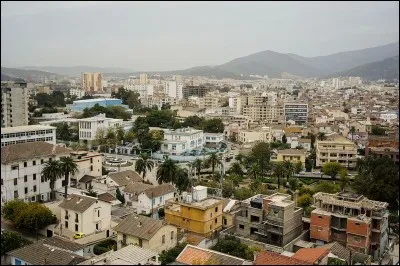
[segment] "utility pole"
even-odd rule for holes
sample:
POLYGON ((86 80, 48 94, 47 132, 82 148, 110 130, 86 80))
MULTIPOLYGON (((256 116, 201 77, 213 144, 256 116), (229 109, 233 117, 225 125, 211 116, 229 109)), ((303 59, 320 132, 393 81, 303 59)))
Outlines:
POLYGON ((37 219, 37 215, 35 220, 36 234, 36 240, 38 243, 38 228, 37 219))

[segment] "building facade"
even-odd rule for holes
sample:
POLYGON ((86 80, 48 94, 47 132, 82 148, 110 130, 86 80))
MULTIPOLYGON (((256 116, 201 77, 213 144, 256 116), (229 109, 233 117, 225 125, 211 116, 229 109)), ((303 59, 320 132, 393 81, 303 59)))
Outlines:
POLYGON ((1 127, 10 127, 23 126, 28 125, 28 108, 29 98, 27 86, 27 82, 16 82, 14 83, 6 83, 1 85, 1 127))
POLYGON ((95 99, 81 100, 73 101, 71 108, 72 111, 79 112, 83 111, 86 108, 91 108, 95 106, 97 104, 104 107, 113 106, 120 106, 126 109, 128 109, 128 105, 123 105, 121 99, 107 98, 98 98, 100 99, 95 99))
POLYGON ((297 124, 304 125, 306 125, 308 120, 308 104, 304 103, 285 103, 284 105, 284 109, 285 121, 288 122, 289 120, 293 121, 297 124))
POLYGON ((260 105, 245 105, 247 106, 243 106, 242 111, 243 109, 243 115, 250 119, 258 121, 262 121, 266 123, 277 123, 279 120, 284 114, 284 110, 282 106, 276 105, 278 106, 260 105))
POLYGON ((323 141, 317 140, 315 145, 316 149, 316 167, 322 167, 325 163, 330 162, 336 162, 340 163, 344 167, 348 168, 352 168, 356 167, 357 145, 351 141, 341 136, 335 136, 329 137, 323 141))
POLYGON ((180 155, 186 152, 192 151, 193 150, 202 148, 204 143, 204 134, 202 130, 198 130, 191 128, 182 128, 180 129, 172 130, 164 132, 164 139, 161 145, 161 152, 172 155, 180 155))
POLYGON ((101 73, 93 73, 83 72, 82 75, 82 89, 91 94, 95 92, 102 91, 103 91, 103 74, 101 73))
POLYGON ((56 128, 52 126, 32 125, 22 126, 2 128, 1 133, 1 147, 7 146, 12 144, 16 144, 30 142, 37 142, 44 141, 50 144, 56 145, 56 128))

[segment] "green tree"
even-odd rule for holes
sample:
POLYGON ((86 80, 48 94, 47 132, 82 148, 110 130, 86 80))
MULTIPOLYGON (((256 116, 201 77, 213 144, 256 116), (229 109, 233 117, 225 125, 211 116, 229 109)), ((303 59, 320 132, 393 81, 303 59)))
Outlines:
POLYGON ((246 245, 241 243, 240 240, 239 240, 234 237, 229 236, 224 239, 220 239, 215 246, 211 248, 213 250, 237 257, 252 261, 254 260, 254 254, 255 250, 250 248, 246 245))
POLYGON ((357 165, 358 173, 355 177, 352 186, 356 193, 362 194, 366 197, 372 200, 387 202, 389 203, 389 209, 394 210, 398 210, 398 204, 397 200, 399 197, 399 167, 390 157, 386 156, 381 158, 374 155, 371 155, 357 161, 357 165))
POLYGON ((372 126, 371 130, 371 134, 374 135, 385 135, 386 133, 385 129, 379 126, 374 126, 376 125, 372 126))
POLYGON ((343 170, 342 168, 339 172, 340 179, 339 177, 339 182, 341 189, 341 191, 344 191, 346 187, 349 183, 350 182, 350 178, 348 176, 347 170, 343 168, 343 170))
POLYGON ((152 137, 152 139, 161 141, 164 140, 164 131, 162 130, 153 130, 151 131, 150 132, 150 133, 152 137))
POLYGON ((25 208, 18 214, 13 222, 17 228, 22 228, 28 231, 36 231, 36 229, 42 229, 51 224, 56 223, 57 219, 56 217, 49 208, 42 204, 34 202, 36 203, 29 203, 26 208, 25 208))
POLYGON ((311 195, 307 194, 302 194, 304 195, 299 196, 297 200, 297 204, 299 208, 300 207, 304 209, 305 208, 311 205, 313 201, 313 199, 311 195))
POLYGON ((64 198, 67 198, 68 192, 69 177, 70 173, 73 177, 78 171, 78 167, 77 165, 71 157, 61 157, 60 160, 60 166, 64 175, 64 185, 65 187, 64 198))
POLYGON ((201 125, 204 120, 204 119, 197 116, 188 116, 184 121, 182 125, 184 127, 191 127, 199 129, 201 128, 201 125))
POLYGON ((315 134, 310 134, 311 144, 311 149, 314 149, 314 146, 316 138, 315 134))
POLYGON ((154 162, 150 160, 147 154, 148 153, 142 153, 141 155, 140 153, 140 157, 136 162, 135 167, 135 171, 142 175, 143 180, 145 180, 145 175, 146 177, 147 170, 151 172, 151 171, 154 167, 154 162))
POLYGON ((171 263, 175 262, 175 261, 178 256, 186 246, 188 244, 186 243, 178 243, 175 247, 170 249, 166 251, 164 249, 160 255, 160 259, 161 265, 168 265, 171 263))
POLYGON ((320 132, 319 134, 318 132, 318 140, 322 141, 326 140, 326 134, 324 132, 320 132))
POLYGON ((238 189, 233 193, 235 194, 235 198, 239 200, 244 200, 251 197, 253 194, 251 190, 247 188, 243 187, 242 187, 238 189))
POLYGON ((321 192, 333 194, 339 192, 340 188, 337 184, 336 186, 332 181, 319 181, 315 186, 315 192, 321 192))
POLYGON ((115 129, 116 138, 118 142, 118 144, 122 144, 120 143, 124 140, 125 132, 122 126, 117 126, 115 129))
POLYGON ((221 119, 215 118, 213 119, 204 120, 201 125, 202 128, 205 133, 223 133, 225 128, 223 123, 221 119))
POLYGON ((337 175, 340 171, 342 168, 342 166, 337 162, 328 162, 324 164, 322 168, 322 172, 326 175, 332 176, 330 177, 333 179, 335 179, 337 175))
POLYGON ((228 181, 229 180, 225 180, 222 185, 222 196, 225 198, 229 198, 234 195, 235 191, 234 185, 233 183, 228 181))
POLYGON ((303 165, 301 161, 299 161, 294 165, 295 169, 295 173, 298 174, 303 170, 303 165))
POLYGON ((130 131, 129 131, 125 133, 124 137, 124 141, 127 142, 133 142, 136 136, 134 132, 130 131))
POLYGON ((298 179, 296 178, 290 178, 289 181, 289 185, 291 190, 295 191, 298 187, 298 179))
POLYGON ((28 205, 29 204, 25 202, 20 200, 13 200, 5 203, 2 207, 2 214, 4 218, 9 220, 11 221, 15 221, 16 217, 22 212, 22 210, 26 209, 28 205))
POLYGON ((174 179, 176 187, 180 192, 186 191, 189 186, 190 182, 188 174, 188 170, 180 167, 177 167, 177 170, 176 175, 174 179))
MULTIPOLYGON (((96 143, 99 147, 100 152, 102 150, 101 148, 105 146, 107 146, 106 132, 105 129, 101 128, 100 128, 96 131, 95 140, 96 143)), ((107 151, 108 151, 108 147, 104 150, 107 151)))
POLYGON ((287 138, 285 134, 282 136, 282 143, 286 144, 287 142, 287 138))
POLYGON ((243 171, 242 167, 239 162, 234 162, 231 166, 229 170, 230 173, 233 174, 237 175, 241 177, 243 177, 243 171))
POLYGON ((248 177, 253 177, 254 180, 256 180, 258 175, 259 175, 260 171, 260 168, 258 164, 257 163, 253 163, 248 171, 248 177))
POLYGON ((353 142, 353 138, 355 131, 356 133, 356 130, 354 126, 351 126, 350 131, 352 140, 353 142))
POLYGON ((98 193, 93 190, 93 186, 91 185, 89 185, 89 186, 86 193, 84 193, 88 196, 95 197, 97 197, 98 193))
POLYGON ((258 162, 260 167, 260 172, 263 178, 265 171, 271 170, 270 159, 271 153, 270 146, 268 143, 264 142, 258 142, 258 143, 254 145, 250 153, 250 160, 258 162))
POLYGON ((243 177, 239 176, 240 175, 232 174, 233 173, 229 174, 230 175, 226 177, 226 180, 231 182, 235 187, 238 187, 240 182, 242 181, 243 177))
POLYGON ((120 190, 119 189, 118 187, 116 190, 116 196, 117 200, 118 200, 123 204, 125 203, 125 199, 120 190))
POLYGON ((214 152, 209 155, 209 156, 206 160, 206 164, 211 165, 212 168, 213 178, 215 177, 215 166, 221 164, 221 162, 217 153, 215 152, 214 152))
POLYGON ((283 161, 284 170, 286 178, 286 181, 289 182, 289 178, 292 176, 295 171, 295 167, 294 166, 290 161, 286 160, 283 161))
POLYGON ((175 183, 175 177, 178 170, 178 168, 176 164, 173 160, 168 157, 167 157, 161 165, 159 165, 156 176, 156 180, 157 180, 159 184, 166 183, 175 183))
POLYGON ((1 255, 4 256, 9 252, 27 245, 31 244, 32 242, 24 238, 18 233, 10 231, 5 231, 1 233, 1 255))
POLYGON ((203 165, 203 161, 201 159, 197 158, 193 161, 192 166, 193 164, 193 166, 196 170, 197 175, 200 177, 201 170, 203 165))
POLYGON ((278 162, 274 164, 274 166, 273 171, 275 176, 277 177, 278 181, 278 189, 280 189, 281 178, 283 178, 284 177, 286 173, 284 163, 282 162, 278 162))
POLYGON ((51 197, 52 200, 56 199, 55 198, 55 184, 56 180, 62 178, 63 172, 62 166, 60 162, 58 161, 53 160, 45 163, 43 168, 41 172, 41 174, 44 178, 45 182, 50 181, 51 197))

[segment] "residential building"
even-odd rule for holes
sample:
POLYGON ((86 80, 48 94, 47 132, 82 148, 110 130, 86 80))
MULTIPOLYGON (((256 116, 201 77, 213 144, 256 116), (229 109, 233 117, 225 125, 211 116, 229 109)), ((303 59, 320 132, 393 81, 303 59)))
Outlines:
POLYGON ((374 147, 384 147, 399 148, 399 138, 397 133, 397 136, 391 138, 391 137, 386 136, 368 135, 368 146, 369 148, 374 147))
POLYGON ((101 73, 91 73, 83 72, 82 75, 82 89, 91 94, 95 93, 93 92, 103 91, 103 74, 101 73))
POLYGON ((344 167, 349 168, 353 168, 356 166, 357 146, 356 144, 346 138, 341 136, 334 135, 329 137, 325 140, 316 140, 315 144, 316 150, 316 166, 321 167, 327 162, 336 162, 340 163, 344 167))
POLYGON ((158 217, 158 210, 164 207, 166 201, 174 198, 175 194, 175 189, 173 185, 169 184, 162 184, 160 185, 151 187, 138 194, 137 199, 138 197, 137 212, 139 214, 152 214, 158 217))
POLYGON ((307 124, 308 118, 308 104, 304 103, 290 103, 286 102, 285 104, 284 102, 284 113, 286 122, 290 121, 294 121, 296 123, 294 124, 298 124, 302 125, 307 124))
POLYGON ((63 226, 63 230, 68 230, 72 232, 78 232, 86 234, 84 235, 89 235, 110 229, 111 219, 111 204, 107 202, 102 201, 95 197, 91 197, 82 195, 72 194, 67 197, 64 201, 59 204, 61 211, 61 223, 63 226))
POLYGON ((40 93, 51 94, 51 90, 50 86, 36 86, 36 95, 40 93))
POLYGON ((250 261, 223 253, 208 249, 202 248, 188 244, 177 257, 175 263, 178 263, 178 265, 253 265, 252 261, 250 261))
MULTIPOLYGON (((44 163, 53 160, 58 160, 62 157, 66 157, 70 156, 70 150, 64 147, 43 142, 35 142, 29 143, 12 144, 1 148, 1 204, 11 200, 17 199, 36 202, 50 200, 50 182, 45 180, 41 173, 44 163)), ((55 181, 54 190, 61 189, 63 182, 62 178, 55 181)))
POLYGON ((11 258, 11 265, 76 265, 86 260, 82 255, 77 254, 83 249, 79 244, 59 238, 57 238, 57 244, 54 244, 55 237, 52 237, 50 242, 48 239, 39 240, 38 242, 25 246, 21 248, 10 251, 8 254, 11 258), (79 252, 76 251, 78 247, 79 252))
POLYGON ((137 209, 138 201, 138 195, 142 193, 144 191, 152 187, 153 187, 153 185, 147 184, 140 182, 131 182, 126 185, 126 186, 123 190, 125 201, 127 205, 132 207, 133 209, 137 209))
POLYGON ((207 196, 207 187, 198 186, 193 189, 192 195, 185 192, 183 192, 182 196, 166 201, 164 210, 165 214, 165 221, 168 223, 191 232, 207 237, 211 236, 222 229, 222 208, 223 202, 219 199, 207 196))
POLYGON ((312 265, 314 264, 309 262, 297 259, 277 253, 264 250, 266 251, 261 251, 257 254, 255 258, 254 265, 312 265))
POLYGON ((28 125, 28 105, 29 99, 27 86, 27 82, 16 82, 14 83, 2 83, 1 88, 1 127, 10 127, 23 126, 28 125))
MULTIPOLYGON (((76 182, 81 180, 82 177, 86 175, 94 177, 94 178, 102 176, 102 166, 103 158, 101 154, 96 152, 80 151, 71 151, 71 156, 77 165, 78 171, 74 175, 70 175, 70 182, 71 186, 75 186, 76 182)), ((86 186, 85 189, 89 189, 86 186)))
POLYGON ((165 81, 164 84, 164 91, 165 95, 170 96, 168 97, 176 98, 180 100, 183 99, 183 84, 179 82, 175 81, 165 81))
POLYGON ((202 130, 198 130, 191 128, 182 128, 180 129, 172 130, 164 132, 164 139, 161 145, 161 152, 172 155, 180 155, 186 152, 190 152, 190 151, 202 148, 204 143, 204 134, 202 130))
POLYGON ((245 105, 247 106, 243 106, 243 115, 250 119, 258 121, 262 121, 268 124, 275 123, 277 123, 281 118, 284 114, 284 110, 282 106, 276 105, 278 106, 262 105, 245 105))
POLYGON ((269 196, 259 194, 252 197, 241 202, 241 212, 236 215, 236 233, 242 236, 269 244, 282 247, 284 246, 300 235, 302 231, 302 217, 303 209, 295 206, 295 202, 291 200, 291 196, 287 194, 276 193, 269 196))
POLYGON ((304 150, 290 149, 286 149, 282 150, 274 150, 271 154, 271 161, 274 162, 278 162, 289 161, 293 163, 294 164, 298 162, 302 162, 303 167, 305 167, 306 152, 304 150))
POLYGON ((104 114, 100 114, 98 115, 93 117, 81 119, 79 121, 79 140, 82 142, 87 143, 90 147, 94 145, 96 140, 96 135, 98 130, 101 129, 105 130, 110 127, 115 127, 122 126, 124 120, 120 119, 108 118, 104 114))
POLYGON ((159 258, 159 253, 133 245, 129 245, 114 252, 107 252, 89 259, 79 264, 80 265, 160 265, 159 258))
POLYGON ((2 128, 1 133, 1 147, 7 146, 13 144, 36 142, 44 141, 50 144, 56 145, 56 128, 52 126, 32 125, 28 125, 26 126, 22 126, 10 127, 2 128))
POLYGON ((273 138, 272 134, 271 127, 263 127, 260 129, 251 129, 253 130, 247 129, 240 130, 238 136, 238 141, 242 142, 243 143, 249 143, 258 141, 267 142, 271 142, 273 138))
POLYGON ((84 95, 85 97, 86 92, 85 90, 78 88, 71 88, 69 91, 70 96, 75 96, 79 99, 83 97, 84 95))
POLYGON ((376 155, 381 158, 384 156, 387 156, 392 159, 395 163, 399 164, 399 149, 394 148, 390 147, 370 147, 365 150, 365 154, 367 157, 370 153, 372 156, 372 154, 376 155))
POLYGON ((140 74, 139 77, 139 84, 144 85, 144 84, 148 84, 149 83, 148 76, 147 74, 140 74))
POLYGON ((207 147, 213 147, 211 148, 219 147, 224 140, 224 134, 222 133, 204 133, 204 145, 207 147))
POLYGON ((316 247, 318 248, 302 248, 297 251, 291 258, 296 259, 307 262, 313 265, 327 265, 328 260, 329 250, 326 248, 316 247))
POLYGON ((184 99, 188 99, 191 96, 205 97, 206 93, 210 91, 212 89, 203 85, 201 85, 199 86, 184 86, 182 90, 183 92, 183 97, 184 99))
POLYGON ((123 105, 121 99, 107 98, 99 98, 97 99, 93 99, 81 100, 73 101, 73 103, 71 107, 71 110, 75 112, 80 112, 84 110, 86 108, 91 108, 95 106, 97 104, 104 107, 113 106, 120 106, 126 109, 128 109, 128 105, 123 105))
POLYGON ((110 173, 106 176, 99 177, 92 181, 91 183, 94 189, 110 193, 114 196, 116 196, 116 191, 118 188, 122 194, 123 190, 130 184, 136 184, 144 182, 142 178, 139 174, 132 170, 126 170, 114 173, 110 173))
POLYGON ((376 259, 384 254, 387 249, 389 240, 388 235, 389 231, 388 226, 388 218, 389 214, 387 208, 389 203, 370 200, 361 195, 344 192, 333 194, 319 192, 313 195, 314 201, 313 207, 317 208, 311 212, 310 235, 311 239, 323 244, 335 241, 353 251, 371 255, 376 259))
POLYGON ((223 229, 229 228, 233 226, 235 226, 236 216, 241 210, 240 207, 240 201, 231 199, 224 199, 223 202, 223 221, 222 223, 223 229))
POLYGON ((141 215, 132 214, 128 216, 121 221, 114 229, 117 233, 117 244, 119 248, 131 244, 139 246, 139 247, 160 253, 176 246, 177 242, 177 228, 172 225, 165 224, 161 221, 141 215))
POLYGON ((298 139, 298 146, 299 146, 306 150, 306 151, 310 151, 311 149, 311 139, 305 139, 302 138, 298 139))
POLYGON ((131 91, 135 91, 139 93, 139 98, 142 100, 146 101, 149 96, 153 96, 154 92, 154 85, 148 84, 136 84, 134 85, 129 85, 125 86, 126 89, 131 91))
POLYGON ((213 92, 209 92, 203 97, 199 97, 198 100, 198 105, 200 109, 205 109, 216 108, 220 106, 219 101, 220 97, 213 92))

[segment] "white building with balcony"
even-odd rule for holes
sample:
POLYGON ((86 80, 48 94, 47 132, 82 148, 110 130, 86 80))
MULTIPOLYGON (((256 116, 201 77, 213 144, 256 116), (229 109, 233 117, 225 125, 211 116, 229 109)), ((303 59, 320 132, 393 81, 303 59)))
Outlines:
POLYGON ((11 144, 16 144, 30 142, 35 142, 44 141, 50 144, 56 144, 56 128, 52 126, 34 125, 29 125, 27 126, 7 127, 1 129, 1 147, 7 146, 11 144))
POLYGON ((209 147, 213 147, 214 148, 220 145, 220 143, 224 141, 224 133, 204 133, 204 136, 205 146, 209 147))
POLYGON ((193 150, 203 148, 204 140, 204 134, 202 130, 198 130, 191 128, 182 128, 180 129, 172 130, 164 132, 164 140, 161 145, 161 152, 172 155, 181 155, 184 153, 189 152, 193 150))

